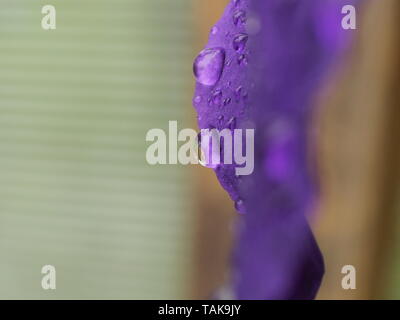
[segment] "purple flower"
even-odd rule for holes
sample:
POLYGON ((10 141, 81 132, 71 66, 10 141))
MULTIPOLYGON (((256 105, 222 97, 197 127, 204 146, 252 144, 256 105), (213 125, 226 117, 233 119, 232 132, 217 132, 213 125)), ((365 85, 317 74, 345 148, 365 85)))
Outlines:
MULTIPOLYGON (((235 0, 228 5, 221 19, 212 30, 207 46, 196 59, 194 66, 197 83, 195 96, 200 97, 195 104, 201 128, 255 128, 255 168, 253 174, 239 178, 235 174, 235 165, 220 165, 215 170, 221 184, 236 203, 236 207, 246 214, 241 217, 240 228, 233 258, 232 285, 237 299, 314 299, 320 285, 324 270, 323 259, 307 221, 318 195, 316 177, 312 163, 314 156, 309 129, 313 108, 312 99, 348 45, 348 36, 352 33, 341 28, 343 2, 339 0, 265 0, 261 1, 235 0)), ((357 0, 348 0, 346 4, 354 4, 357 0)))

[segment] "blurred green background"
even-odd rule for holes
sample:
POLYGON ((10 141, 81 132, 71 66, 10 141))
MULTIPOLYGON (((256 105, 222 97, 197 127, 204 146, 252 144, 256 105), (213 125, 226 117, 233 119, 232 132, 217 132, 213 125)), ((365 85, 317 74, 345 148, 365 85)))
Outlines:
POLYGON ((0 298, 76 298, 142 298, 182 298, 187 295, 190 244, 188 240, 190 219, 184 199, 186 182, 180 166, 149 166, 145 161, 146 133, 150 128, 167 128, 168 119, 181 120, 187 102, 191 61, 191 2, 186 0, 151 1, 145 0, 54 0, 48 1, 16 0, 2 0, 0 15, 0 245, 0 298), (46 264, 55 265, 57 273, 57 290, 44 291, 41 287, 41 267, 46 264), (57 11, 57 30, 46 31, 41 28, 42 7, 48 4, 54 5, 57 11))

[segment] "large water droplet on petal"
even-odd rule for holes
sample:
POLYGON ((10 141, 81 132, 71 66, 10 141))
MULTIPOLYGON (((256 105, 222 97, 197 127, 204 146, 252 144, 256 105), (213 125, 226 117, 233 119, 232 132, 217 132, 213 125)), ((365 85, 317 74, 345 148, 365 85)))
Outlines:
POLYGON ((235 36, 233 40, 233 48, 238 52, 243 52, 246 46, 247 41, 248 39, 248 35, 246 34, 239 34, 235 36))
POLYGON ((204 85, 208 86, 212 86, 216 84, 219 80, 222 73, 225 60, 225 53, 224 49, 220 48, 209 48, 200 52, 200 53, 196 58, 194 62, 193 69, 197 82, 204 85))

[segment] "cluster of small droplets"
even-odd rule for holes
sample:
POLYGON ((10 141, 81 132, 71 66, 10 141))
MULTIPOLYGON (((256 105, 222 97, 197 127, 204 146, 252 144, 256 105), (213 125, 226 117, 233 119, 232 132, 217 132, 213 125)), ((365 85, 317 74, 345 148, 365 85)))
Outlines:
MULTIPOLYGON (((206 48, 196 57, 193 68, 197 82, 205 86, 215 86, 219 81, 225 67, 230 67, 235 58, 226 59, 226 51, 222 48, 206 48)), ((207 101, 210 107, 225 107, 231 104, 232 99, 236 102, 244 101, 247 96, 242 87, 231 88, 233 82, 229 81, 226 84, 226 89, 232 90, 232 98, 224 95, 222 89, 218 88, 213 90, 207 101)), ((234 50, 237 54, 236 60, 239 65, 247 65, 246 50, 246 46, 248 39, 248 35, 244 33, 236 33, 234 37, 230 32, 226 32, 225 36, 229 38, 233 36, 232 44, 234 50)), ((233 8, 232 19, 233 23, 236 27, 240 27, 246 23, 246 12, 240 9, 241 0, 233 0, 233 8)), ((232 130, 236 127, 236 118, 231 116, 225 126, 232 130)), ((211 36, 217 35, 219 31, 218 27, 214 26, 210 31, 211 36)), ((196 106, 202 102, 202 96, 196 96, 193 101, 196 106)), ((217 119, 221 126, 224 120, 224 115, 219 115, 217 119)))
MULTIPOLYGON (((233 35, 232 46, 237 55, 236 60, 239 66, 245 66, 249 63, 246 54, 246 47, 248 39, 248 35, 244 33, 240 32, 233 35)), ((240 27, 246 23, 247 16, 245 11, 239 9, 241 2, 240 0, 233 0, 233 10, 232 19, 233 23, 236 27, 240 27)), ((238 103, 242 101, 245 102, 247 98, 247 94, 241 85, 235 89, 233 89, 233 99, 238 103)), ((212 97, 209 100, 209 105, 221 107, 222 91, 218 89, 212 93, 212 97)), ((236 117, 231 117, 224 127, 226 127, 232 130, 236 128, 236 117)), ((226 107, 232 102, 232 98, 228 97, 222 100, 222 106, 226 107)), ((230 67, 234 58, 230 58, 225 61, 225 67, 230 67)), ((217 116, 217 121, 221 125, 224 119, 223 115, 217 116)), ((229 80, 225 86, 229 90, 232 84, 229 80)), ((231 33, 227 31, 225 35, 227 38, 231 38, 231 33)), ((211 34, 216 34, 215 27, 211 29, 211 34)))
MULTIPOLYGON (((245 89, 242 85, 234 85, 234 82, 228 79, 222 84, 220 80, 224 72, 230 68, 234 68, 234 64, 240 68, 242 68, 248 65, 248 57, 249 52, 247 48, 248 34, 244 32, 244 27, 247 23, 247 13, 243 9, 242 0, 232 0, 231 16, 233 27, 232 31, 225 31, 218 26, 214 26, 210 31, 210 39, 216 39, 221 36, 220 32, 224 32, 222 36, 226 39, 225 43, 229 43, 229 48, 215 47, 205 48, 196 58, 193 67, 195 77, 197 82, 201 85, 206 87, 210 87, 209 95, 207 98, 199 95, 195 96, 193 100, 195 106, 200 107, 201 103, 205 102, 207 107, 215 110, 209 112, 213 113, 220 109, 221 113, 215 116, 216 125, 231 130, 237 129, 237 116, 244 114, 244 105, 247 101, 247 93, 245 89), (235 111, 236 114, 228 116, 228 110, 224 108, 232 108, 231 104, 236 105, 241 104, 241 108, 235 111)), ((245 213, 245 211, 243 199, 237 199, 235 206, 236 210, 241 213, 245 213)))

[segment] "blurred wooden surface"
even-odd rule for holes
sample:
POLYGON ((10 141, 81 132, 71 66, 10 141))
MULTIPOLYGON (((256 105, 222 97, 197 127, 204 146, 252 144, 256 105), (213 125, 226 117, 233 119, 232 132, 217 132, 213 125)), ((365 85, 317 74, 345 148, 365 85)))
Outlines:
POLYGON ((318 242, 325 257, 326 271, 324 282, 319 295, 320 299, 366 299, 379 297, 383 270, 387 256, 387 240, 393 233, 391 226, 394 225, 393 206, 397 181, 399 134, 398 130, 399 116, 399 48, 398 44, 399 21, 398 17, 399 5, 398 0, 369 1, 363 13, 359 12, 358 37, 354 51, 334 84, 323 97, 320 122, 320 161, 322 188, 322 203, 321 210, 318 214, 318 223, 315 227, 318 242), (341 286, 341 267, 349 264, 355 266, 357 271, 357 290, 343 290, 341 286))

